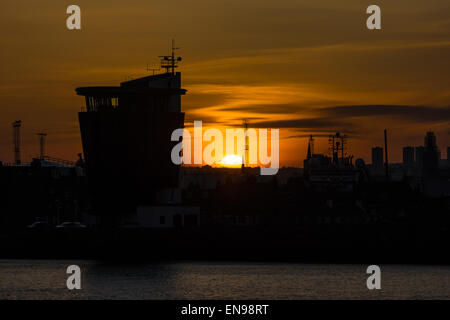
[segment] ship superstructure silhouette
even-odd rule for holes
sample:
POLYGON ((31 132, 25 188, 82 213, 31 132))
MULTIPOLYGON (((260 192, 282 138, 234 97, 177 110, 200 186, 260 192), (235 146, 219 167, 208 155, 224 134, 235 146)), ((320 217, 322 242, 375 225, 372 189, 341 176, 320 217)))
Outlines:
POLYGON ((131 209, 139 204, 152 203, 159 190, 178 188, 180 166, 173 164, 170 157, 172 148, 177 142, 171 142, 171 134, 175 129, 184 127, 184 114, 181 110, 181 97, 187 91, 181 88, 181 74, 174 71, 180 58, 174 58, 174 47, 170 56, 161 56, 162 67, 166 69, 165 73, 148 76, 124 82, 119 86, 97 87, 81 87, 76 89, 77 94, 85 97, 86 109, 79 113, 79 120, 83 150, 86 162, 87 174, 90 180, 90 191, 96 204, 96 209, 110 215, 112 211, 131 209))

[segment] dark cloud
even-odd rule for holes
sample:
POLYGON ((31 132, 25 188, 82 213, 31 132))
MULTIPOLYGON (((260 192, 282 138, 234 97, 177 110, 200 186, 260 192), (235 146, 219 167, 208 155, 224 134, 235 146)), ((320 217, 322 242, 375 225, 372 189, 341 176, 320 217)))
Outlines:
MULTIPOLYGON (((249 122, 249 127, 256 128, 275 128, 284 129, 286 128, 295 130, 299 134, 294 134, 286 138, 301 138, 308 137, 311 132, 316 136, 321 136, 325 137, 338 131, 350 134, 354 137, 367 135, 367 131, 362 124, 353 118, 362 118, 381 117, 385 119, 390 117, 398 119, 399 123, 404 122, 422 123, 441 122, 450 121, 450 107, 413 106, 401 105, 356 105, 354 106, 336 106, 316 109, 308 108, 308 117, 299 119, 299 118, 274 120, 267 120, 267 118, 258 117, 246 118, 249 122)), ((219 123, 231 127, 242 127, 242 119, 235 118, 231 119, 226 122, 217 122, 218 119, 214 117, 207 117, 207 119, 197 119, 202 120, 206 123, 219 123)), ((286 104, 284 105, 266 105, 257 111, 265 110, 268 113, 282 113, 295 105, 286 104)), ((247 111, 257 106, 247 106, 247 111)), ((243 107, 231 108, 242 111, 243 107)))
POLYGON ((333 119, 332 117, 322 117, 320 118, 305 118, 299 119, 277 120, 273 120, 256 122, 250 123, 250 127, 259 128, 285 128, 296 129, 302 132, 324 132, 329 133, 339 131, 344 131, 348 133, 356 133, 357 129, 356 125, 342 120, 333 119))
POLYGON ((309 134, 305 133, 293 135, 285 137, 285 139, 300 138, 308 138, 312 135, 316 138, 318 137, 327 138, 332 134, 334 134, 334 132, 330 132, 330 133, 310 133, 309 134))
POLYGON ((243 127, 244 125, 244 120, 247 121, 249 127, 251 127, 251 123, 254 122, 265 120, 267 118, 261 117, 247 117, 243 118, 234 118, 230 119, 227 125, 231 127, 243 127))
POLYGON ((201 115, 195 115, 189 116, 187 113, 186 115, 184 123, 184 124, 186 128, 191 127, 193 127, 194 121, 202 121, 202 125, 215 124, 223 125, 225 123, 224 122, 219 120, 217 117, 203 114, 201 115))
MULTIPOLYGON (((310 114, 308 118, 280 120, 269 120, 250 123, 251 127, 268 128, 287 128, 296 129, 302 132, 323 132, 344 131, 348 133, 362 133, 364 130, 351 118, 358 117, 395 117, 402 121, 415 122, 419 123, 428 122, 443 122, 450 121, 450 107, 413 106, 397 105, 357 105, 353 106, 339 106, 316 109, 312 114, 318 114, 317 118, 310 114)), ((297 137, 303 137, 302 133, 297 137)))
POLYGON ((297 113, 310 109, 306 106, 304 106, 297 104, 259 104, 257 105, 251 104, 247 105, 243 105, 235 107, 223 107, 216 109, 219 111, 236 111, 253 113, 274 114, 282 114, 284 113, 288 114, 297 113))
POLYGON ((401 105, 356 105, 354 106, 341 106, 322 108, 319 111, 332 117, 342 118, 361 117, 376 117, 380 116, 400 117, 404 120, 416 122, 439 122, 450 121, 450 107, 413 106, 401 105))
POLYGON ((199 93, 195 92, 188 92, 188 94, 182 98, 183 104, 183 108, 182 106, 183 111, 199 110, 200 109, 211 107, 222 104, 226 101, 228 95, 223 93, 199 93))

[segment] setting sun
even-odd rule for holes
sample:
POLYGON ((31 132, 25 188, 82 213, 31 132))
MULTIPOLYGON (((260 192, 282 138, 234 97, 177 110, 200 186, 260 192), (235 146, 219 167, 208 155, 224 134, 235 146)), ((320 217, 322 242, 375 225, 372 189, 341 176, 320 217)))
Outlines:
POLYGON ((238 155, 232 154, 231 155, 227 155, 221 160, 219 164, 223 166, 230 167, 240 167, 242 164, 242 157, 238 155))

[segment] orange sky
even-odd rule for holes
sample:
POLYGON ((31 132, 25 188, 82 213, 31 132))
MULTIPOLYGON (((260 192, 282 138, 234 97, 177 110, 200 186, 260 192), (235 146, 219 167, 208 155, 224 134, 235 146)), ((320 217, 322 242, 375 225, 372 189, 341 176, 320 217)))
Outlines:
MULTIPOLYGON (((238 0, 218 1, 204 0, 144 1, 94 1, 78 0, 74 2, 14 0, 3 3, 0 12, 1 75, 0 84, 0 160, 9 161, 13 159, 11 121, 23 119, 23 155, 26 160, 38 153, 39 147, 35 132, 48 132, 47 154, 56 157, 74 160, 81 147, 77 119, 77 113, 85 101, 74 93, 75 87, 93 85, 116 85, 125 79, 147 75, 146 64, 158 65, 157 55, 168 54, 171 38, 175 37, 183 59, 181 67, 183 87, 189 91, 183 98, 183 108, 189 121, 202 120, 207 125, 223 128, 240 124, 245 117, 256 127, 280 128, 280 165, 299 165, 306 153, 306 135, 311 133, 324 135, 338 130, 350 135, 351 154, 370 161, 370 148, 383 143, 383 128, 389 128, 391 160, 401 161, 401 146, 423 144, 423 137, 428 130, 435 131, 444 158, 450 142, 450 2, 446 0, 415 0, 377 1, 382 11, 382 31, 370 31, 365 28, 365 9, 373 2, 361 0, 330 1, 281 0, 275 1, 238 0), (80 5, 82 12, 82 31, 68 31, 65 25, 66 7, 70 4, 80 5)), ((316 139, 317 151, 326 151, 327 139, 316 139)))

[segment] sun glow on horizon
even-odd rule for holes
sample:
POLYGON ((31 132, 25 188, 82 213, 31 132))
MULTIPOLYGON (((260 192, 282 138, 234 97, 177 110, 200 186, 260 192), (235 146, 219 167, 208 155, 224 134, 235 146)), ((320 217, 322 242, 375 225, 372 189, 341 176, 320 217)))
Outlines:
POLYGON ((239 167, 242 165, 243 161, 241 156, 234 154, 229 154, 222 158, 222 160, 218 163, 222 166, 229 167, 239 167))

